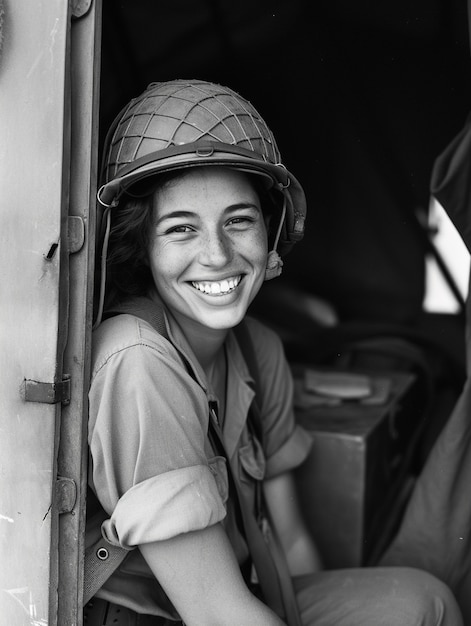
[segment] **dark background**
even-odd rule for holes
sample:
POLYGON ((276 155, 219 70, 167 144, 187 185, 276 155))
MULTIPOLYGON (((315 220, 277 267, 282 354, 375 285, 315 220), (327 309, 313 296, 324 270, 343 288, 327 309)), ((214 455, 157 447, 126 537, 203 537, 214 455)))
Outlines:
POLYGON ((104 0, 101 107, 101 137, 119 109, 151 82, 176 78, 202 78, 228 85, 249 99, 260 111, 277 138, 284 162, 302 182, 308 198, 308 219, 306 237, 286 259, 283 281, 330 301, 342 321, 369 320, 407 325, 420 323, 424 283, 424 239, 416 218, 427 213, 431 168, 436 157, 464 124, 471 103, 471 80, 467 9, 465 0, 357 0, 278 1, 258 0, 174 0, 165 3, 154 0, 104 0))
MULTIPOLYGON (((119 110, 151 82, 179 78, 212 80, 236 89, 256 106, 274 133, 286 165, 304 185, 308 202, 308 223, 304 241, 287 256, 282 277, 265 285, 256 301, 254 312, 276 327, 284 341, 289 359, 332 364, 332 359, 359 356, 377 373, 381 368, 415 372, 417 401, 408 418, 416 435, 414 469, 418 473, 460 394, 464 378, 464 315, 426 315, 422 309, 428 235, 421 224, 426 223, 433 162, 463 126, 471 107, 471 67, 466 0, 168 0, 104 0, 100 139, 119 110), (282 295, 281 287, 298 290, 330 303, 339 321, 333 328, 312 321, 300 296, 282 295), (385 355, 367 352, 361 338, 378 340, 385 355), (351 348, 360 338, 360 351, 351 348)), ((382 463, 386 452, 381 448, 371 454, 382 463)))

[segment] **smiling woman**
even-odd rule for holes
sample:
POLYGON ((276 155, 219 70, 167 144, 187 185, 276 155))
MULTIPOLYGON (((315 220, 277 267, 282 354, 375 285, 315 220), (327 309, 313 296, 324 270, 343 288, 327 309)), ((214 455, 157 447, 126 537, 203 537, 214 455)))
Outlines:
MULTIPOLYGON (((158 187, 144 198, 134 199, 115 210, 108 243, 107 282, 108 289, 107 306, 112 307, 130 296, 144 296, 157 286, 157 291, 166 304, 173 302, 176 312, 184 316, 179 321, 197 319, 197 309, 188 317, 188 311, 192 301, 187 301, 195 290, 207 296, 218 296, 217 303, 221 320, 212 322, 227 329, 238 324, 264 281, 267 262, 268 226, 274 211, 264 188, 254 184, 251 175, 227 167, 215 166, 202 166, 163 175, 158 187), (224 322, 222 305, 231 318, 224 322), (238 312, 230 310, 235 302, 239 303, 238 312), (231 294, 231 299, 221 297, 231 294)), ((205 301, 199 298, 195 304, 203 305, 205 301)), ((207 319, 204 323, 210 327, 212 323, 207 319)), ((217 306, 214 297, 210 304, 217 306)))
POLYGON ((166 305, 170 308, 191 342, 194 326, 198 324, 208 329, 226 331, 240 323, 263 282, 267 259, 267 232, 258 197, 247 174, 226 168, 207 166, 193 169, 168 183, 155 194, 156 225, 150 247, 150 266, 156 290, 166 305))
POLYGON ((449 590, 427 573, 399 568, 322 572, 320 558, 300 515, 292 472, 309 455, 311 438, 293 419, 293 382, 280 339, 270 330, 245 314, 265 281, 280 274, 281 258, 304 233, 305 199, 299 181, 283 166, 273 135, 252 105, 230 89, 201 81, 177 81, 153 84, 123 110, 110 132, 105 155, 102 186, 97 197, 103 212, 102 249, 89 404, 90 486, 102 508, 88 522, 87 545, 104 538, 106 552, 112 549, 126 556, 83 609, 88 626, 115 624, 154 626, 183 621, 187 626, 243 624, 305 626, 317 624, 376 626, 383 620, 390 626, 416 623, 461 626, 460 616, 449 590))

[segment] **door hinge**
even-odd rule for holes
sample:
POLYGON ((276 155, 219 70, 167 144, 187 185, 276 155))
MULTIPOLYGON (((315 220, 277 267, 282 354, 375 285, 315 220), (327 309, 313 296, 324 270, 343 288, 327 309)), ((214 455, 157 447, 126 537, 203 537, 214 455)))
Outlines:
POLYGON ((85 239, 85 229, 84 220, 79 216, 68 216, 68 250, 69 254, 73 254, 81 250, 83 246, 85 239))
POLYGON ((87 14, 90 9, 92 4, 92 0, 70 0, 70 5, 73 19, 77 19, 83 17, 87 14))
POLYGON ((55 486, 55 501, 57 510, 59 514, 70 513, 73 511, 77 497, 77 490, 75 481, 73 479, 61 476, 58 475, 55 486))
POLYGON ((71 388, 70 375, 65 375, 61 381, 53 382, 43 382, 25 379, 23 387, 23 394, 25 402, 34 402, 52 404, 61 403, 64 405, 70 404, 71 388))

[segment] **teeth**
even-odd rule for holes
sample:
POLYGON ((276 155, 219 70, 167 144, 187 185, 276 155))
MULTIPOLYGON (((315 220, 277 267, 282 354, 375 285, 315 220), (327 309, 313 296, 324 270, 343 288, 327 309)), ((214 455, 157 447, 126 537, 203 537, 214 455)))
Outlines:
POLYGON ((214 295, 224 294, 228 293, 236 288, 240 282, 242 276, 238 276, 220 281, 202 282, 192 282, 193 286, 200 291, 207 294, 214 295))

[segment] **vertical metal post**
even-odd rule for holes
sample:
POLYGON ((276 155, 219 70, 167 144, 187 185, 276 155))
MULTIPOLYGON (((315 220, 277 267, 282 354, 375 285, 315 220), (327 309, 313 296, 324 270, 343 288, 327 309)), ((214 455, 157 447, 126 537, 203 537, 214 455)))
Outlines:
POLYGON ((87 449, 87 406, 92 318, 93 268, 94 256, 96 187, 98 139, 98 119, 101 22, 101 0, 86 3, 82 0, 73 6, 71 29, 71 161, 69 219, 69 296, 68 335, 64 358, 64 369, 71 377, 71 401, 62 410, 58 464, 59 475, 65 478, 64 489, 67 499, 59 518, 59 569, 58 622, 59 626, 73 626, 82 624, 83 555, 84 547, 87 449), (68 486, 71 479, 77 487, 75 501, 71 502, 68 486))

